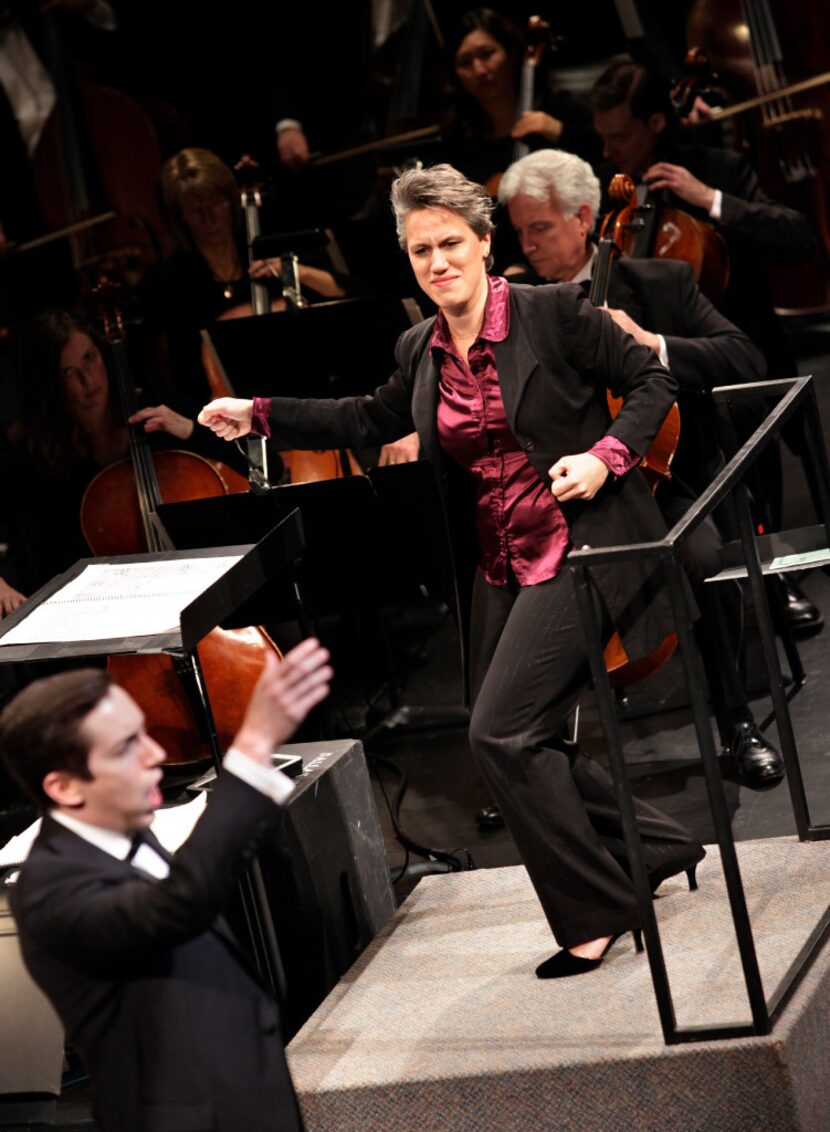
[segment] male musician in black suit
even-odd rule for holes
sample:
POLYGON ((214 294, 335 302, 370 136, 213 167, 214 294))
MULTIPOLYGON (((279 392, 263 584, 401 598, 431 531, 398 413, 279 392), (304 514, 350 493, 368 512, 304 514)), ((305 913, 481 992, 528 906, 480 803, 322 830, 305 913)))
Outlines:
MULTIPOLYGON (((612 65, 598 79, 591 94, 595 129, 602 138, 606 163, 597 169, 604 193, 614 173, 625 172, 657 194, 659 202, 714 224, 726 241, 730 259, 730 281, 718 308, 764 352, 770 377, 789 377, 796 373, 796 362, 774 310, 767 272, 768 265, 801 263, 809 259, 816 245, 809 223, 803 214, 767 197, 745 156, 724 150, 679 141, 667 82, 642 64, 623 62, 612 65)), ((764 505, 774 525, 779 526, 782 503, 782 478, 776 445, 771 447, 751 477, 758 503, 764 505)), ((823 616, 787 575, 784 579, 788 616, 795 631, 808 633, 821 628, 823 616)), ((800 421, 794 421, 784 433, 785 439, 797 454, 804 448, 800 421)), ((746 434, 757 425, 764 407, 747 405, 739 411, 747 418, 741 429, 746 434)))
POLYGON ((33 683, 13 701, 0 719, 0 747, 9 769, 44 813, 41 830, 10 897, 26 966, 55 1006, 70 1040, 84 1057, 95 1086, 94 1117, 103 1132, 208 1132, 295 1132, 303 1126, 282 1050, 278 1006, 260 982, 221 915, 246 864, 292 789, 290 779, 271 769, 270 756, 328 691, 328 654, 312 639, 288 653, 281 664, 269 656, 205 813, 175 857, 170 857, 147 830, 161 798, 159 787, 164 750, 146 734, 144 714, 132 698, 100 669, 71 670, 33 683))
MULTIPOLYGON (((608 300, 612 319, 657 354, 678 382, 681 425, 679 445, 672 466, 672 480, 658 489, 657 500, 670 527, 677 521, 724 466, 718 442, 714 406, 709 394, 713 386, 764 379, 764 358, 743 333, 719 314, 698 289, 690 266, 679 261, 618 259, 612 272, 608 300)), ((506 171, 498 190, 532 269, 532 281, 590 283, 597 249, 590 239, 600 200, 600 184, 587 162, 562 151, 542 150, 521 159, 506 171)), ((736 644, 728 629, 740 619, 739 591, 722 594, 722 587, 703 585, 703 580, 720 569, 721 536, 710 519, 683 546, 684 561, 702 614, 695 629, 707 673, 723 749, 729 751, 743 780, 750 786, 765 786, 780 781, 785 771, 779 754, 757 728, 737 673, 736 644)))
POLYGON ((660 202, 712 223, 726 240, 730 255, 730 281, 720 309, 764 351, 771 376, 791 376, 795 368, 775 316, 765 268, 768 263, 801 263, 811 256, 815 241, 806 218, 796 210, 771 200, 763 191, 746 157, 728 150, 687 144, 678 139, 667 83, 640 63, 618 63, 605 70, 591 92, 595 129, 602 139, 606 162, 597 170, 604 193, 614 173, 625 172, 657 193, 660 202))

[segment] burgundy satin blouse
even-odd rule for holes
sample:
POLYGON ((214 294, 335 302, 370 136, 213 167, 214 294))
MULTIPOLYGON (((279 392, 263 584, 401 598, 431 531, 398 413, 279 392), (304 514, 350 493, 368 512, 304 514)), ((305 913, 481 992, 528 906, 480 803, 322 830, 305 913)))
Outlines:
MULTIPOLYGON (((491 585, 506 586, 509 566, 520 585, 533 585, 556 576, 570 547, 568 525, 548 485, 542 482, 519 445, 508 424, 498 381, 493 344, 508 337, 510 316, 509 287, 505 279, 491 276, 480 336, 469 350, 466 365, 457 351, 442 311, 438 313, 430 347, 440 371, 437 429, 443 451, 474 477, 476 488, 476 520, 479 544, 479 568, 491 585)), ((604 437, 589 450, 619 476, 637 464, 639 457, 617 438, 604 437)))
MULTIPOLYGON (((568 525, 548 485, 541 481, 519 445, 508 424, 498 381, 493 344, 508 337, 510 316, 509 287, 504 278, 488 277, 489 289, 480 336, 468 351, 468 364, 464 363, 457 351, 442 311, 438 313, 429 346, 440 371, 437 426, 440 443, 447 455, 474 477, 476 488, 476 521, 479 545, 479 568, 491 585, 506 586, 509 566, 520 585, 533 585, 556 576, 570 547, 568 525)), ((640 458, 618 439, 605 436, 590 449, 618 477, 636 465, 640 458)), ((254 434, 269 437, 269 398, 254 398, 252 428, 254 434)))

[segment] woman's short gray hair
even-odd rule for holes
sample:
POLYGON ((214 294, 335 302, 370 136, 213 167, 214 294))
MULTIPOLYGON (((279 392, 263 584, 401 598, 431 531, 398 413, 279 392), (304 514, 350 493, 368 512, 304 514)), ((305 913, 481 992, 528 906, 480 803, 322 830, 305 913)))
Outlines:
POLYGON ((391 201, 395 216, 397 233, 401 249, 406 250, 405 226, 408 215, 418 209, 446 209, 459 215, 480 239, 492 234, 494 227, 492 216, 494 204, 486 189, 481 185, 470 180, 449 164, 440 164, 430 168, 407 170, 392 184, 391 201))
POLYGON ((510 166, 502 176, 499 186, 498 195, 500 202, 507 204, 517 195, 522 194, 544 203, 550 203, 552 194, 561 212, 567 217, 573 217, 582 203, 588 204, 594 217, 598 214, 601 197, 600 184, 590 165, 576 155, 559 150, 543 149, 527 155, 510 166))

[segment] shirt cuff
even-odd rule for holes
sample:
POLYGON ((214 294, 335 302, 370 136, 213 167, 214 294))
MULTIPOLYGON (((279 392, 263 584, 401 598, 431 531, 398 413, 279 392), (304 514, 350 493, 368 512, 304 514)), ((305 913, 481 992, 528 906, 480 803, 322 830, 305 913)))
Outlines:
POLYGON ((271 798, 276 804, 284 804, 294 791, 294 784, 288 776, 275 768, 267 768, 232 747, 225 755, 223 761, 223 769, 241 779, 254 789, 271 798))
POLYGON ((715 189, 712 204, 709 210, 708 214, 711 219, 717 221, 721 220, 722 210, 723 192, 719 189, 715 189))
POLYGON ((275 131, 277 135, 288 130, 298 130, 304 133, 303 127, 300 121, 292 118, 285 118, 278 120, 275 126, 275 131))
POLYGON ((664 367, 669 368, 669 364, 667 346, 665 338, 661 333, 656 335, 659 345, 659 347, 657 352, 659 360, 664 367))
POLYGON ((253 401, 251 425, 251 434, 269 439, 271 435, 270 423, 269 419, 271 399, 266 397, 254 397, 253 401))
POLYGON ((613 476, 619 477, 623 475, 639 463, 640 457, 635 453, 623 442, 616 437, 606 436, 593 445, 589 452, 604 462, 613 476))

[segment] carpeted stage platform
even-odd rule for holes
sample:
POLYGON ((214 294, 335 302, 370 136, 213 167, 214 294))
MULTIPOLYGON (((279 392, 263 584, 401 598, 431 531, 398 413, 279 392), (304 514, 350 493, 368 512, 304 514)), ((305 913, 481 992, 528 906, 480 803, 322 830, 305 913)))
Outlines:
MULTIPOLYGON (((523 867, 444 875, 425 879, 293 1041, 288 1052, 309 1132, 367 1130, 374 1132, 479 1132, 483 1130, 589 1132, 825 1132, 830 1126, 830 948, 820 954, 770 1037, 667 1047, 663 1043, 646 957, 635 953, 630 935, 618 941, 600 970, 575 979, 543 983, 534 978, 533 967, 555 949, 523 867)), ((717 848, 711 848, 699 871, 700 890, 688 893, 684 876, 663 884, 656 905, 679 1025, 748 1021, 749 1015, 717 848)), ((772 991, 830 903, 830 844, 779 838, 739 843, 738 851, 767 997, 772 991)))

